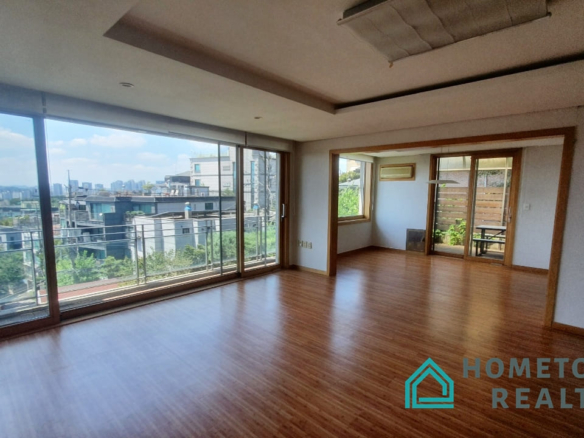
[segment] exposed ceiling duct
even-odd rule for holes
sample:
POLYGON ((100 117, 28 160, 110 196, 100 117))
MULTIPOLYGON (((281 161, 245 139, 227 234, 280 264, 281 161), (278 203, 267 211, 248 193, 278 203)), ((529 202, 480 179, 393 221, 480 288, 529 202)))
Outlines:
POLYGON ((360 38, 366 41, 391 62, 410 56, 422 53, 468 39, 545 17, 547 13, 546 0, 420 0, 369 0, 344 12, 343 17, 338 24, 349 28, 360 38))

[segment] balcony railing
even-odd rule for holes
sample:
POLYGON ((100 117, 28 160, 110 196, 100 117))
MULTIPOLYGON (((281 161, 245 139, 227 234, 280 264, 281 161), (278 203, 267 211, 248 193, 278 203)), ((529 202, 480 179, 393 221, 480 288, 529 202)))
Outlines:
MULTIPOLYGON (((67 228, 56 231, 54 237, 59 300, 62 308, 78 307, 138 292, 169 281, 188 281, 237 271, 237 253, 236 220, 234 216, 227 217, 183 220, 169 220, 140 217, 140 222, 131 225, 67 228)), ((6 244, 0 247, 0 264, 3 258, 12 257, 11 262, 20 269, 20 274, 0 292, 0 318, 10 314, 46 307, 47 299, 42 235, 38 232, 21 232, 21 238, 11 243, 15 249, 9 249, 6 244)), ((244 254, 246 267, 265 266, 277 262, 278 237, 276 216, 246 216, 244 223, 244 254)))

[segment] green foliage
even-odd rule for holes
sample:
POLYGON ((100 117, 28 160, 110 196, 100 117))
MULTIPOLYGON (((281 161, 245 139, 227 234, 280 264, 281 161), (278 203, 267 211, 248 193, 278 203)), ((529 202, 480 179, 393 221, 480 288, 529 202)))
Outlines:
POLYGON ((128 258, 121 259, 117 259, 109 255, 103 262, 101 269, 102 274, 108 279, 117 278, 127 277, 133 275, 134 271, 132 260, 128 258))
POLYGON ((453 246, 462 245, 464 244, 464 240, 466 232, 466 220, 457 220, 458 224, 452 224, 446 232, 445 234, 448 236, 449 241, 449 245, 453 246))
MULTIPOLYGON (((140 258, 138 262, 141 278, 144 274, 144 267, 149 280, 167 278, 196 272, 218 266, 221 259, 220 255, 221 243, 218 233, 213 233, 213 240, 209 234, 207 245, 199 245, 195 248, 187 244, 183 250, 153 251, 144 258, 140 258)), ((85 251, 78 253, 76 247, 58 247, 63 243, 56 239, 57 273, 59 287, 106 279, 122 279, 135 276, 135 262, 129 258, 119 259, 109 256, 104 260, 99 260, 85 251)), ((258 256, 262 255, 266 246, 268 254, 275 254, 277 240, 276 231, 276 225, 268 226, 267 232, 247 231, 244 235, 246 260, 253 260, 258 256)), ((223 260, 225 264, 233 263, 237 256, 237 240, 235 231, 224 231, 222 240, 223 260)), ((134 283, 121 283, 121 285, 129 285, 134 283)))
POLYGON ((78 254, 70 251, 67 258, 61 257, 57 259, 57 277, 59 286, 64 286, 89 282, 99 280, 103 277, 99 266, 93 254, 88 254, 87 251, 83 251, 78 254))
POLYGON ((339 190, 338 203, 338 217, 346 217, 355 216, 359 215, 359 191, 357 187, 347 187, 339 190))
POLYGON ((14 206, 15 205, 19 205, 21 204, 21 200, 17 198, 14 198, 9 200, 9 204, 14 206))
POLYGON ((10 218, 0 219, 0 225, 5 226, 12 226, 13 224, 13 220, 10 218))
POLYGON ((205 260, 205 246, 199 245, 196 249, 189 245, 187 245, 182 251, 185 257, 189 259, 193 265, 200 265, 204 264, 205 260))
POLYGON ((339 183, 344 183, 350 180, 353 181, 351 180, 359 179, 360 177, 360 169, 357 169, 357 170, 346 172, 341 173, 339 176, 339 183))
POLYGON ((444 233, 439 229, 435 229, 434 232, 434 242, 436 243, 440 243, 443 241, 444 233))
POLYGON ((150 193, 150 192, 155 185, 150 182, 146 182, 148 183, 143 184, 142 188, 145 193, 150 193))
POLYGON ((12 253, 0 253, 0 294, 4 294, 12 292, 13 288, 21 283, 25 277, 24 272, 23 257, 21 252, 14 252, 12 253))

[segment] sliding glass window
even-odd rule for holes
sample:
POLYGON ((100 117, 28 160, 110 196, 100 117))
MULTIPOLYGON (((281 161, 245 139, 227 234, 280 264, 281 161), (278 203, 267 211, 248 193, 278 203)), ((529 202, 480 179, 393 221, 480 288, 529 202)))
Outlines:
POLYGON ((47 119, 46 128, 52 199, 58 293, 61 310, 91 305, 149 290, 155 287, 217 276, 236 270, 236 237, 235 147, 186 139, 139 133, 47 119))
POLYGON ((41 219, 33 123, 32 118, 0 114, 0 326, 6 326, 49 316, 44 246, 41 219))
POLYGON ((139 295, 152 292, 149 297, 227 278, 235 278, 247 270, 278 266, 280 262, 281 210, 281 154, 237 145, 158 135, 53 119, 0 114, 0 313, 0 328, 4 334, 16 332, 10 326, 35 320, 34 327, 54 324, 64 317, 81 315, 89 311, 75 309, 98 306, 102 309, 137 301, 139 295))
POLYGON ((280 233, 280 190, 281 158, 279 153, 250 149, 245 149, 243 154, 244 220, 244 257, 246 269, 260 268, 279 263, 280 233))

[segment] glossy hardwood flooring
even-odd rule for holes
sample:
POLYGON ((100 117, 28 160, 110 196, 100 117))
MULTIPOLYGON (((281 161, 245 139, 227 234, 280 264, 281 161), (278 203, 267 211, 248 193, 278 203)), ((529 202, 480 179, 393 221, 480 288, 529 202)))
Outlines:
MULTIPOLYGON (((10 340, 0 343, 0 436, 5 437, 273 437, 379 437, 584 436, 584 411, 573 388, 584 387, 584 379, 575 379, 568 370, 562 380, 552 368, 551 379, 536 379, 534 366, 531 377, 489 379, 482 368, 480 379, 462 377, 462 358, 501 358, 507 367, 510 358, 563 357, 573 359, 584 356, 584 338, 543 329, 546 277, 481 263, 379 250, 373 250, 340 258, 337 279, 298 271, 284 271, 10 340), (404 408, 404 381, 430 356, 454 379, 455 409, 413 410, 404 408), (491 391, 494 386, 509 390, 509 409, 491 409, 491 391), (515 388, 528 387, 530 409, 515 409, 515 388), (548 388, 555 408, 533 408, 541 388, 548 388), (560 409, 560 388, 565 388, 574 409, 560 409)), ((432 390, 431 382, 422 392, 432 390)))

